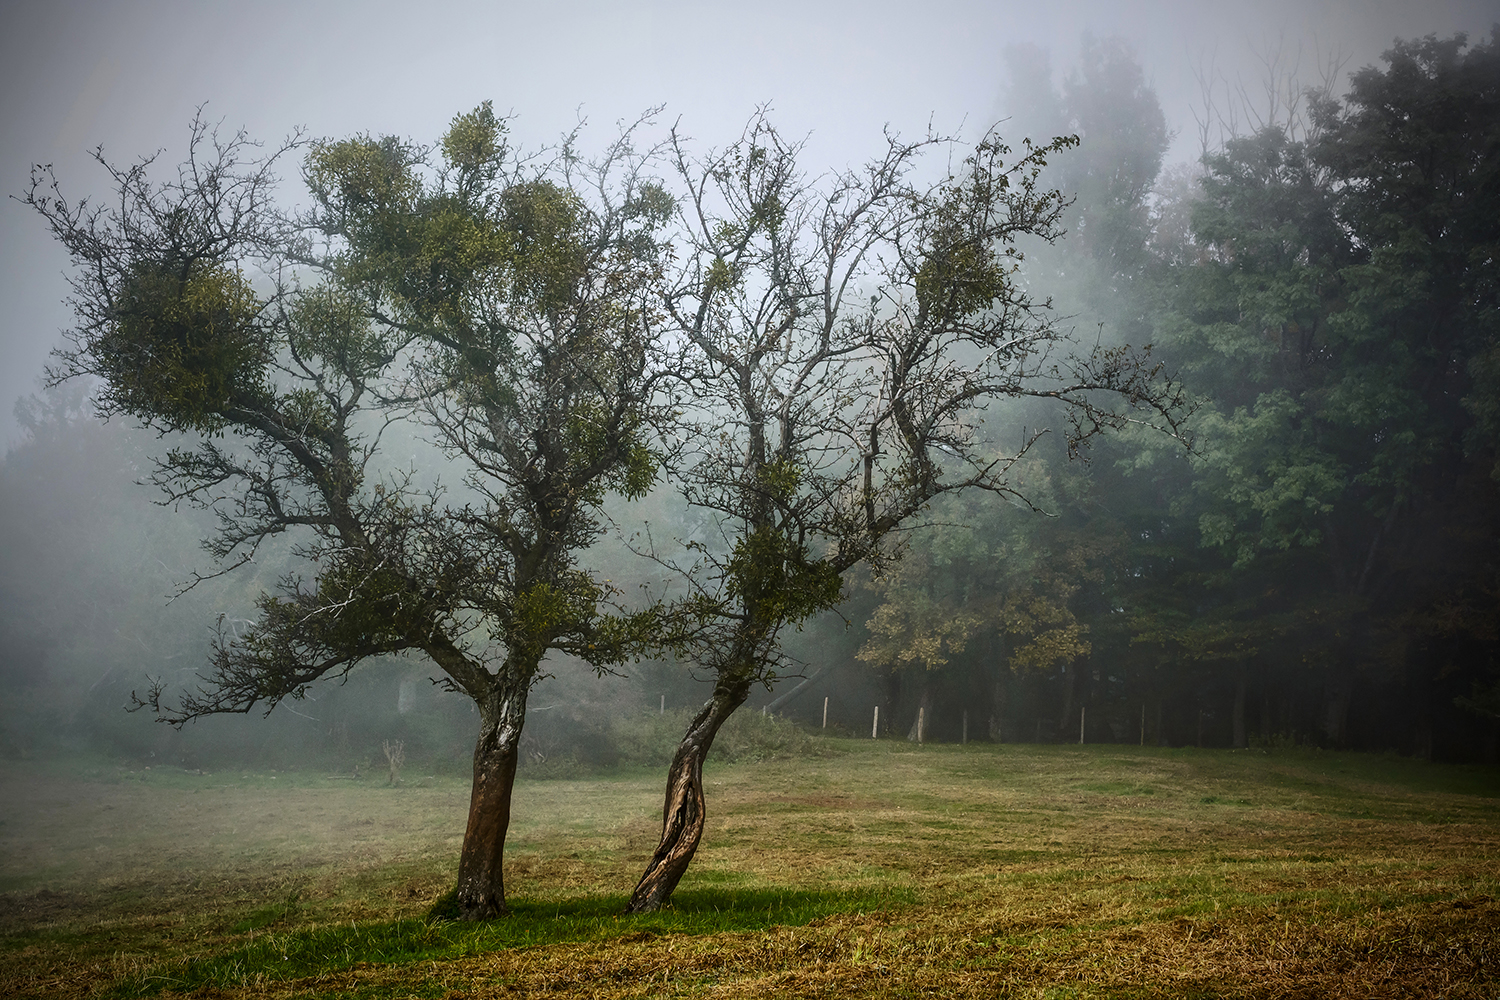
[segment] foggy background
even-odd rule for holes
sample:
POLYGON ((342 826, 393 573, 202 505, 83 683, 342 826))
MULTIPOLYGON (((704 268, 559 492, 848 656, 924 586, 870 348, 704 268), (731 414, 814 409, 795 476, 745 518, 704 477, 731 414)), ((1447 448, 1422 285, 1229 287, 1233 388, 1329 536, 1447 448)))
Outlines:
MULTIPOLYGON (((1049 54, 1054 86, 1075 69, 1083 37, 1123 39, 1143 66, 1174 134, 1166 165, 1196 161, 1203 73, 1257 90, 1272 54, 1313 82, 1320 63, 1336 53, 1347 72, 1375 62, 1394 39, 1466 31, 1479 40, 1500 16, 1500 3, 1469 0, 1284 3, 1027 2, 887 4, 767 3, 734 10, 697 4, 445 4, 11 3, 0 59, 0 175, 6 195, 23 193, 32 163, 50 163, 71 196, 107 191, 107 177, 87 154, 97 144, 117 163, 162 149, 164 165, 180 160, 193 110, 271 145, 300 125, 313 137, 370 132, 434 141, 453 115, 488 100, 507 113, 515 145, 534 148, 587 118, 596 137, 653 105, 706 145, 734 137, 754 108, 767 103, 785 136, 811 135, 802 163, 810 173, 858 162, 877 150, 883 126, 914 136, 928 127, 975 137, 996 120, 1029 116, 1007 94, 1006 48, 1028 43, 1049 54)), ((55 434, 48 466, 29 475, 22 456, 11 461, 0 505, 7 579, 25 576, 33 586, 9 595, 11 620, 33 623, 0 651, 10 710, 66 728, 82 710, 110 744, 144 756, 170 753, 190 768, 210 726, 217 752, 241 751, 276 767, 297 758, 290 736, 311 729, 347 763, 379 768, 377 734, 408 740, 415 760, 466 760, 471 704, 426 682, 436 670, 416 660, 361 669, 344 685, 321 683, 312 701, 288 703, 271 718, 210 719, 181 737, 117 708, 122 696, 149 671, 185 679, 202 664, 214 615, 249 615, 254 595, 275 582, 274 557, 191 593, 164 608, 167 595, 208 558, 196 547, 211 525, 193 514, 156 509, 149 490, 132 484, 146 470, 151 436, 77 420, 86 403, 66 392, 12 413, 13 403, 39 391, 38 376, 69 317, 64 256, 31 210, 9 198, 0 207, 0 442, 12 448, 55 434), (68 694, 61 702, 36 684, 46 661, 68 694)), ((594 727, 604 706, 684 710, 696 697, 674 666, 642 664, 629 685, 562 664, 532 699, 527 732, 537 761, 567 744, 587 750, 587 736, 558 736, 563 720, 594 727)), ((897 696, 872 671, 853 671, 830 691, 810 687, 798 707, 806 717, 829 696, 834 720, 857 731, 876 701, 897 696)), ((851 663, 864 636, 832 620, 792 638, 789 651, 809 664, 851 663)), ((857 627, 872 606, 856 592, 845 614, 857 627)), ((774 697, 761 692, 743 711, 751 713, 774 697)), ((600 557, 622 567, 628 556, 617 549, 600 557)), ((295 175, 284 189, 287 204, 298 198, 295 175)), ((606 765, 613 751, 605 740, 595 756, 606 765)), ((951 719, 935 735, 958 738, 951 719)), ((1012 142, 1028 132, 1001 126, 1012 142)))
MULTIPOLYGON (((1071 68, 1083 32, 1119 36, 1135 48, 1177 137, 1167 162, 1196 159, 1199 151, 1191 110, 1201 95, 1195 72, 1206 65, 1255 85, 1267 51, 1302 48, 1305 73, 1316 64, 1315 50, 1346 54, 1350 70, 1375 62, 1396 37, 1483 35, 1500 15, 1496 0, 1265 0, 1261 2, 969 2, 871 3, 765 2, 738 8, 697 3, 344 3, 98 2, 22 0, 6 4, 0 43, 0 186, 8 196, 24 190, 32 163, 52 163, 66 191, 101 191, 104 177, 87 155, 98 144, 118 162, 166 148, 174 163, 195 107, 206 102, 206 117, 269 143, 304 125, 312 136, 390 133, 430 141, 454 114, 490 98, 499 112, 513 111, 512 136, 523 147, 551 140, 582 116, 603 129, 657 104, 703 142, 720 143, 736 133, 755 106, 769 102, 785 135, 811 134, 808 167, 859 162, 872 150, 885 124, 912 135, 928 126, 977 134, 993 121, 1023 110, 1003 107, 1004 47, 1029 42, 1050 51, 1056 74, 1071 68)), ((13 442, 19 429, 10 410, 15 399, 36 390, 36 377, 70 316, 63 304, 65 257, 26 208, 7 198, 0 215, 0 442, 13 442)))

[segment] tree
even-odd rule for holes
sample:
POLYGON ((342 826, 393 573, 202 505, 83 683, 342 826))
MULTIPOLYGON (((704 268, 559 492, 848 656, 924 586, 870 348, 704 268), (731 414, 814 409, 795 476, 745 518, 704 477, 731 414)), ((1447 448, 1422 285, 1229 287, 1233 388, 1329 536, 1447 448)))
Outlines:
POLYGON ((209 507, 220 525, 205 546, 224 572, 245 564, 270 537, 292 536, 300 565, 259 598, 254 625, 238 636, 220 625, 208 673, 173 705, 159 681, 139 701, 176 726, 207 714, 273 707, 375 655, 423 653, 479 708, 473 791, 458 873, 457 910, 470 920, 504 912, 502 857, 527 696, 548 650, 564 650, 600 667, 627 657, 652 616, 607 613, 613 590, 576 563, 600 529, 599 506, 609 491, 640 495, 654 478, 656 458, 646 447, 655 383, 651 292, 662 249, 652 237, 671 207, 661 189, 643 183, 628 131, 594 164, 583 163, 568 144, 552 158, 520 160, 507 148, 504 125, 486 104, 453 120, 435 160, 433 151, 389 138, 306 143, 298 136, 264 156, 241 134, 225 142, 199 119, 177 177, 153 183, 150 159, 110 171, 118 201, 109 209, 63 199, 45 168, 37 168, 28 199, 73 257, 76 326, 48 379, 93 378, 100 416, 129 415, 177 441, 150 477, 171 502, 209 507), (445 503, 443 489, 383 454, 382 437, 402 419, 425 426, 444 455, 463 463, 463 505, 445 503), (315 207, 300 219, 280 212, 271 200, 276 162, 305 150, 304 174, 315 207))
POLYGON ((1080 357, 1014 279, 1021 234, 1055 239, 1063 200, 1057 192, 1038 190, 1036 179, 1049 157, 1075 144, 1067 137, 1007 160, 1011 152, 993 133, 961 152, 953 174, 925 184, 915 179, 929 155, 958 152, 957 143, 932 136, 912 143, 888 135, 886 152, 863 167, 813 182, 799 172, 800 145, 786 142, 761 114, 730 147, 697 158, 674 136, 673 157, 684 193, 678 267, 662 296, 670 323, 689 347, 689 368, 700 374, 689 451, 678 475, 688 502, 705 513, 715 537, 692 547, 697 563, 683 567, 704 627, 694 648, 696 664, 714 676, 713 694, 690 723, 669 768, 661 837, 628 907, 635 912, 665 905, 701 841, 705 812, 701 767, 717 732, 757 683, 771 684, 786 667, 778 642, 782 631, 840 603, 845 572, 865 562, 878 574, 896 552, 895 535, 938 496, 972 488, 1018 497, 1006 475, 1020 456, 997 450, 984 425, 987 404, 1009 397, 1042 397, 1060 402, 1072 416, 1069 440, 1075 446, 1102 429, 1124 426, 1139 409, 1173 429, 1182 401, 1145 359, 1122 348, 1080 357))
POLYGON ((1400 42, 1386 56, 1388 67, 1359 70, 1343 100, 1311 93, 1306 133, 1279 124, 1233 140, 1205 159, 1204 196, 1194 212, 1195 257, 1171 268, 1174 308, 1165 313, 1166 348, 1213 404, 1203 410, 1195 487, 1203 542, 1225 556, 1221 606, 1250 646, 1282 636, 1323 686, 1325 738, 1346 742, 1349 705, 1359 679, 1413 677, 1404 704, 1428 705, 1427 686, 1447 674, 1481 677, 1493 657, 1493 572, 1496 537, 1492 426, 1485 423, 1492 388, 1484 377, 1498 334, 1492 252, 1498 235, 1494 151, 1500 138, 1497 39, 1468 49, 1461 37, 1400 42))
POLYGON ((1090 307, 1113 320, 1136 305, 1127 286, 1139 276, 1148 259, 1144 251, 1151 227, 1149 198, 1172 137, 1155 92, 1129 45, 1117 36, 1098 38, 1084 33, 1076 69, 1065 78, 1059 92, 1052 87, 1050 61, 1045 51, 1030 45, 1007 46, 1004 55, 1009 78, 1004 99, 1016 127, 1029 134, 1078 136, 1079 150, 1056 163, 1044 179, 1060 188, 1070 200, 1061 220, 1070 237, 1061 246, 1056 267, 1072 276, 1062 286, 1087 300, 1090 307))
MULTIPOLYGON (((1024 700, 1027 710, 1049 715, 1037 697, 1056 697, 1059 720, 1069 716, 1076 732, 1078 699, 1090 699, 1090 728, 1106 719, 1092 701, 1108 687, 1090 683, 1089 656, 1109 622, 1115 602, 1104 597, 1118 582, 1102 554, 1119 549, 1112 462, 1093 463, 1086 474, 1065 469, 1066 451, 1060 447, 1031 452, 1026 496, 1055 517, 1039 518, 998 505, 984 512, 980 501, 942 506, 935 517, 961 525, 970 548, 954 547, 941 529, 910 535, 914 567, 875 582, 885 601, 867 627, 873 632, 861 656, 892 668, 936 638, 911 612, 917 611, 950 635, 969 616, 981 624, 939 671, 897 668, 903 686, 918 690, 925 703, 933 685, 970 705, 986 695, 991 700, 991 736, 997 736, 1024 700), (986 552, 1005 552, 1004 560, 984 558, 986 552), (906 584, 919 579, 924 595, 906 584)), ((1028 289, 1057 296, 1060 310, 1113 344, 1151 339, 1147 240, 1155 218, 1146 201, 1169 137, 1157 98, 1127 46, 1118 39, 1097 40, 1085 34, 1078 67, 1054 90, 1046 52, 1031 46, 1008 47, 1004 55, 1011 79, 1004 99, 1013 121, 1033 134, 1077 133, 1079 149, 1055 160, 1041 180, 1058 186, 1072 199, 1060 219, 1069 237, 1054 244, 1032 239, 1026 247, 1028 289)), ((1005 408, 1008 421, 1019 428, 1045 426, 1057 415, 1034 405, 1005 408)), ((1111 649, 1107 658, 1117 665, 1120 650, 1111 649)))
MULTIPOLYGON (((1040 694, 1039 688, 1061 688, 1054 722, 1076 733, 1079 701, 1089 695, 1081 684, 1094 647, 1094 613, 1122 549, 1118 525, 1100 514, 1101 500, 1090 488, 1095 465, 1068 467, 1046 447, 1039 447, 1013 475, 1016 486, 1036 509, 1016 504, 992 503, 982 494, 948 497, 932 505, 929 525, 910 533, 910 544, 898 563, 871 584, 880 601, 865 626, 867 637, 857 655, 860 660, 887 671, 900 688, 914 690, 930 724, 937 709, 931 688, 946 690, 950 711, 960 709, 982 723, 984 703, 989 704, 987 729, 990 739, 1017 738, 1017 692, 1040 694)), ((1049 708, 1032 703, 1039 724, 1049 708)), ((1090 707, 1090 721, 1103 719, 1090 707)))
POLYGON ((1143 263, 1142 249, 1149 232, 1147 199, 1158 176, 1171 136, 1156 94, 1130 47, 1116 36, 1100 39, 1084 34, 1077 70, 1064 82, 1061 104, 1066 118, 1065 130, 1080 136, 1080 154, 1062 162, 1058 175, 1062 189, 1077 196, 1066 223, 1070 231, 1069 249, 1084 249, 1101 267, 1100 284, 1110 288, 1138 274, 1143 263))

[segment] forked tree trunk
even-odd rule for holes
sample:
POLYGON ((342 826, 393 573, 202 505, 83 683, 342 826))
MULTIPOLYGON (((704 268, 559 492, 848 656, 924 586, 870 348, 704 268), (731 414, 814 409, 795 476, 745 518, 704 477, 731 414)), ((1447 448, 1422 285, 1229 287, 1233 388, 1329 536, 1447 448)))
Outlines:
POLYGON ((627 913, 655 912, 665 906, 688 867, 702 838, 706 815, 702 776, 703 764, 721 725, 749 697, 749 681, 728 681, 721 679, 715 688, 713 696, 693 719, 675 753, 669 772, 663 811, 663 826, 659 843, 626 908, 627 913))
POLYGON ((515 685, 509 690, 498 690, 481 707, 481 727, 474 752, 471 800, 460 860, 457 887, 457 903, 461 920, 485 920, 506 913, 503 877, 503 850, 510 817, 512 793, 518 761, 518 747, 525 714, 526 685, 515 685))

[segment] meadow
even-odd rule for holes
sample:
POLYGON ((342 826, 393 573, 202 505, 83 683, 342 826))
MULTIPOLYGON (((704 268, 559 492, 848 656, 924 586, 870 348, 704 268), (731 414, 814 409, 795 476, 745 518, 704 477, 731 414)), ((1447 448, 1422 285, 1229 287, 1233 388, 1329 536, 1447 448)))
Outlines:
POLYGON ((657 836, 661 773, 648 770, 519 782, 506 870, 513 915, 481 926, 427 919, 428 909, 451 886, 467 801, 467 781, 408 768, 400 785, 313 772, 194 772, 91 760, 4 763, 0 787, 0 995, 11 997, 660 997, 1494 997, 1500 994, 1500 769, 1296 748, 1231 751, 1117 746, 951 745, 817 738, 809 756, 709 765, 709 834, 670 912, 627 918, 618 914, 657 836))

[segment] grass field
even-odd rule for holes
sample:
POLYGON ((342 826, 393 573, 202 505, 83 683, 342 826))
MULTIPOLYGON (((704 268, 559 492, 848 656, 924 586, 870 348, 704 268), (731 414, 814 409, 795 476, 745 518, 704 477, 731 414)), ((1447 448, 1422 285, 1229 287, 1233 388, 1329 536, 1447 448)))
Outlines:
POLYGON ((933 746, 821 739, 822 757, 709 767, 709 834, 671 912, 628 919, 617 915, 655 839, 661 774, 519 783, 506 873, 514 915, 479 927, 421 919, 452 880, 468 791, 463 781, 415 775, 396 789, 309 773, 198 773, 83 764, 6 763, 0 780, 0 996, 57 997, 158 995, 316 997, 686 996, 1221 997, 1500 997, 1500 770, 1309 750, 1237 751, 1005 745, 933 746))

